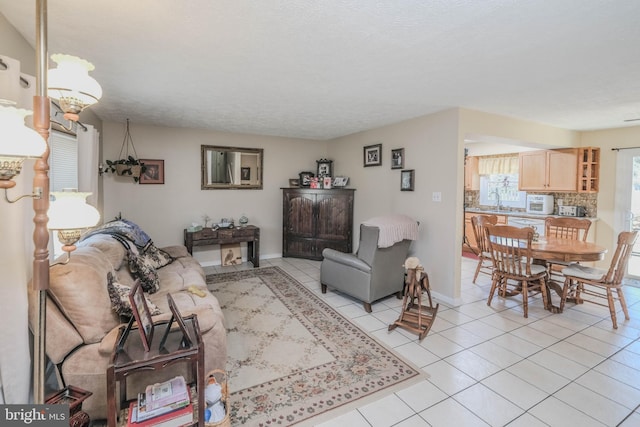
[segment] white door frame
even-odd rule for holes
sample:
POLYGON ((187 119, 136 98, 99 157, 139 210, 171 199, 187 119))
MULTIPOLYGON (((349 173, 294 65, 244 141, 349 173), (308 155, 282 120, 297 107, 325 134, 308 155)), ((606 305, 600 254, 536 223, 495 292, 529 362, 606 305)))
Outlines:
MULTIPOLYGON (((631 221, 633 218, 632 208, 631 204, 632 200, 631 196, 633 181, 632 177, 633 171, 633 157, 640 157, 640 148, 618 150, 616 164, 616 189, 614 201, 614 226, 613 247, 617 247, 617 236, 621 231, 631 231, 631 221)), ((633 275, 628 273, 629 277, 636 278, 640 278, 637 274, 633 275)), ((630 260, 630 264, 634 261, 635 260, 630 260)))

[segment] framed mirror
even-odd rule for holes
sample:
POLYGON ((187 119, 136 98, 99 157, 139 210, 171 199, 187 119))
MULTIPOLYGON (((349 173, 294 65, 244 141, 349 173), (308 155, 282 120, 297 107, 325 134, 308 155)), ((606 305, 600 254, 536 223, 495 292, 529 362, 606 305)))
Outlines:
POLYGON ((263 174, 263 149, 217 146, 201 145, 201 189, 205 190, 212 189, 263 189, 263 184, 262 180, 263 174))

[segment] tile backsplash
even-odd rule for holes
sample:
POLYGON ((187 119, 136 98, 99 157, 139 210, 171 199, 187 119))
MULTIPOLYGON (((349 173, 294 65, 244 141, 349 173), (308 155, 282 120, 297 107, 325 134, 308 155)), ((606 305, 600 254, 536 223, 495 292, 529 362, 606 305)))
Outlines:
MULTIPOLYGON (((597 217, 597 193, 566 193, 530 193, 533 194, 550 194, 554 196, 554 213, 558 211, 558 200, 562 200, 563 205, 576 206, 584 206, 585 208, 587 217, 597 217)), ((465 190, 465 207, 472 208, 480 208, 480 192, 472 190, 465 190)))

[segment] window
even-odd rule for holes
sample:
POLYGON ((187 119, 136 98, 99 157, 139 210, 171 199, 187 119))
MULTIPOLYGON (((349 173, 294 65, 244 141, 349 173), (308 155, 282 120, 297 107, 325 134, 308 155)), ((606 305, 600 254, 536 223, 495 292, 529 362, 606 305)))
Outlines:
POLYGON ((526 208, 526 192, 518 191, 518 174, 491 174, 480 176, 480 205, 491 205, 496 206, 499 200, 501 206, 505 207, 522 208, 526 208))
MULTIPOLYGON (((77 137, 59 132, 52 131, 49 138, 50 150, 50 155, 49 162, 50 168, 49 172, 50 182, 50 191, 60 191, 71 188, 78 189, 78 152, 77 137)), ((55 259, 62 254, 62 244, 58 239, 56 231, 49 236, 53 246, 53 255, 55 259)))
POLYGON ((61 191, 68 188, 78 189, 78 155, 77 138, 60 132, 52 131, 49 140, 51 150, 49 162, 50 164, 50 191, 61 191))

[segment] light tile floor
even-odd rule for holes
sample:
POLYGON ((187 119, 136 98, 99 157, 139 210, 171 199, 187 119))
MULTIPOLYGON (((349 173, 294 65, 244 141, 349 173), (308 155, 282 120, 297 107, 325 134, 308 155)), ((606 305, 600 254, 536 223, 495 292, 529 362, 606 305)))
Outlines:
MULTIPOLYGON (((465 304, 452 308, 441 302, 437 318, 427 337, 420 343, 415 335, 399 328, 388 333, 387 326, 399 317, 402 301, 391 297, 373 304, 373 313, 367 314, 358 301, 334 291, 322 295, 319 280, 320 262, 291 258, 261 260, 262 266, 276 265, 285 270, 369 334, 421 368, 428 375, 426 380, 395 392, 320 425, 327 426, 510 426, 640 426, 640 287, 624 287, 632 320, 626 322, 621 312, 618 317, 619 329, 613 330, 607 308, 588 304, 567 306, 562 314, 552 314, 544 309, 540 297, 530 300, 528 320, 523 317, 521 299, 495 297, 490 307, 485 304, 491 283, 487 275, 480 275, 476 284, 471 283, 476 262, 463 257, 461 297, 465 304)), ((206 267, 207 274, 251 267, 250 263, 234 267, 206 267)))

